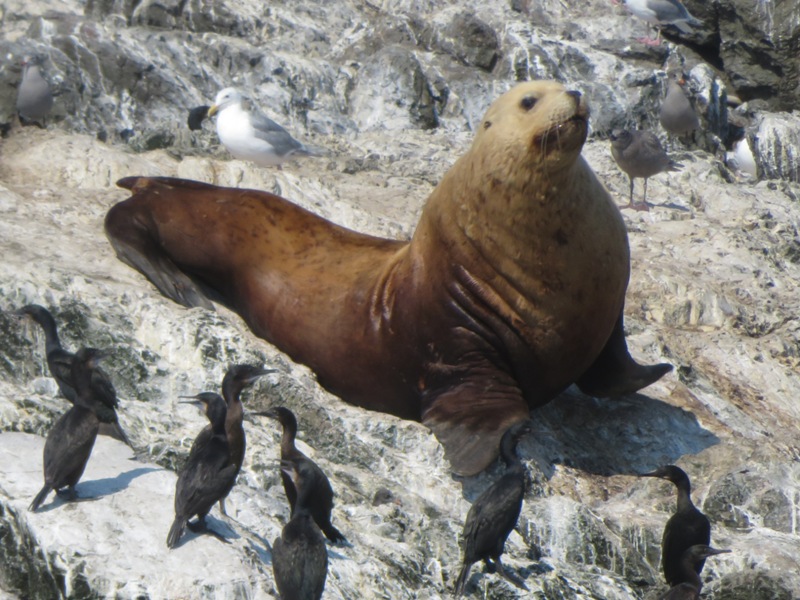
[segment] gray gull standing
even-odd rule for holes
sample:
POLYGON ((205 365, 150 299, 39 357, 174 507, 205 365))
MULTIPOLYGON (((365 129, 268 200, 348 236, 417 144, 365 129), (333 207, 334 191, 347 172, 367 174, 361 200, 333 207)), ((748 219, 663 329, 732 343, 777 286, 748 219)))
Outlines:
POLYGON ((672 78, 669 82, 666 94, 660 108, 659 120, 662 126, 669 134, 679 136, 694 131, 701 125, 696 112, 683 88, 686 81, 682 78, 678 79, 672 78))
POLYGON ((630 194, 629 203, 621 208, 632 208, 636 210, 650 210, 646 200, 647 182, 648 178, 662 172, 679 170, 682 166, 669 158, 658 139, 652 132, 637 130, 632 131, 625 130, 611 132, 611 152, 614 159, 622 171, 628 175, 630 183, 630 194), (633 201, 634 179, 639 177, 644 179, 644 190, 643 201, 639 203, 633 201))
POLYGON ((280 125, 263 115, 253 112, 248 112, 242 105, 242 95, 234 88, 226 88, 218 93, 213 104, 208 110, 208 117, 217 114, 216 129, 221 142, 237 158, 251 161, 260 166, 276 166, 295 156, 317 156, 320 152, 305 146, 294 138, 280 125))
POLYGON ((16 106, 22 124, 36 123, 44 127, 44 120, 53 107, 53 95, 49 84, 46 79, 42 76, 40 63, 38 59, 27 57, 22 61, 23 69, 23 75, 18 91, 16 106))
POLYGON ((702 22, 692 16, 679 0, 623 0, 624 4, 633 15, 655 26, 657 30, 657 38, 642 40, 649 44, 660 44, 661 29, 662 25, 673 25, 677 27, 684 33, 692 33, 690 26, 698 27, 702 26, 702 22))

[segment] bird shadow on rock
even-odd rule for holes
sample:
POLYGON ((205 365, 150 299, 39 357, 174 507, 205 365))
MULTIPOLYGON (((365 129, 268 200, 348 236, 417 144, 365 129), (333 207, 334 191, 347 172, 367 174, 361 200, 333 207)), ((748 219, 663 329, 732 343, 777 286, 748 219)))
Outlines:
POLYGON ((545 406, 532 412, 531 417, 541 431, 524 439, 519 448, 520 457, 536 462, 548 480, 554 473, 556 463, 597 475, 635 475, 651 471, 661 465, 672 464, 686 454, 696 454, 721 442, 716 435, 702 427, 691 412, 638 392, 620 398, 596 398, 582 394, 574 386, 545 406))
POLYGON ((56 493, 52 501, 36 510, 42 513, 57 509, 64 504, 95 501, 126 489, 132 480, 144 474, 163 469, 152 467, 142 467, 125 472, 112 478, 104 478, 80 482, 76 487, 77 498, 68 499, 64 494, 56 493))
POLYGON ((90 480, 81 483, 78 487, 82 498, 87 500, 92 499, 99 499, 119 492, 127 488, 134 479, 151 472, 164 470, 156 467, 140 467, 121 473, 114 477, 90 480))
POLYGON ((189 522, 175 547, 178 548, 198 537, 205 536, 217 539, 220 543, 229 544, 233 541, 241 538, 240 534, 234 530, 232 526, 226 522, 209 514, 205 520, 205 526, 196 527, 196 519, 189 522))

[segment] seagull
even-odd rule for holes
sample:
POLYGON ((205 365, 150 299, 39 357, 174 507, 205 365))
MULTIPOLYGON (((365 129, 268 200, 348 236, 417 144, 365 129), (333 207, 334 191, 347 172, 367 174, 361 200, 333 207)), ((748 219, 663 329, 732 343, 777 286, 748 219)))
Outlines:
POLYGON ((295 156, 320 156, 318 150, 307 147, 295 139, 280 125, 261 114, 247 111, 242 105, 243 98, 240 92, 234 88, 225 88, 217 94, 214 103, 208 110, 207 117, 217 114, 216 127, 219 138, 232 155, 238 158, 251 161, 260 166, 276 166, 295 156))
POLYGON ((647 182, 648 178, 665 171, 678 171, 683 166, 669 158, 657 137, 651 131, 633 130, 615 130, 611 135, 611 152, 614 159, 622 171, 628 175, 630 183, 630 194, 629 203, 621 208, 630 208, 646 211, 650 209, 646 200, 647 182), (633 202, 634 178, 644 178, 644 193, 642 202, 633 202))
POLYGON ((692 33, 691 27, 699 27, 703 25, 701 21, 692 16, 679 0, 622 0, 626 7, 637 17, 655 26, 657 30, 657 35, 655 39, 647 38, 641 41, 651 45, 658 45, 661 41, 661 26, 666 25, 673 25, 677 27, 684 33, 692 33))
POLYGON ((18 91, 16 106, 20 119, 24 124, 28 122, 32 123, 43 124, 45 118, 53 108, 53 97, 51 89, 46 79, 42 76, 40 63, 39 59, 25 57, 22 62, 23 68, 23 75, 18 91))
POLYGON ((672 77, 669 82, 666 94, 660 108, 659 120, 663 128, 671 135, 679 136, 693 131, 699 128, 700 122, 697 114, 683 88, 687 82, 682 78, 677 78, 672 77))

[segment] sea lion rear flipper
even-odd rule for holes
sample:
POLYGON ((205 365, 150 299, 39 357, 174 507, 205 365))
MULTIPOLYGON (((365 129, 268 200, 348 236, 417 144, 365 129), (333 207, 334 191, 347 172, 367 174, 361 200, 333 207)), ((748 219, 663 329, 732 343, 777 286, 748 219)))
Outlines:
POLYGON ((107 213, 105 221, 105 232, 119 259, 145 275, 157 288, 161 293, 177 303, 187 307, 201 307, 213 310, 213 305, 203 293, 198 285, 175 264, 166 254, 155 239, 154 226, 149 225, 150 221, 146 212, 139 211, 137 205, 130 201, 135 200, 140 185, 146 187, 148 179, 143 178, 127 178, 118 182, 123 187, 131 186, 134 196, 113 206, 107 213), (143 179, 145 184, 140 184, 143 179))
POLYGON ((602 351, 595 361, 576 381, 577 385, 584 393, 598 397, 608 397, 619 396, 635 392, 655 382, 672 369, 672 365, 665 363, 653 365, 640 365, 629 354, 624 334, 623 316, 621 312, 610 337, 602 351))
POLYGON ((501 437, 510 426, 530 418, 530 411, 519 390, 503 386, 493 389, 487 387, 483 381, 479 384, 469 381, 464 381, 436 396, 426 396, 424 401, 428 408, 423 411, 422 422, 432 430, 444 448, 454 474, 465 476, 475 475, 489 466, 498 456, 501 437))

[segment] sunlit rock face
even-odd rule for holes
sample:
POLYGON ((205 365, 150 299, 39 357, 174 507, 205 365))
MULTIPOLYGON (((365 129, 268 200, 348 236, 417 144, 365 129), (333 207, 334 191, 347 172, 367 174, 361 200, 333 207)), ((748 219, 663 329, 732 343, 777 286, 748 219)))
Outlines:
MULTIPOLYGON (((117 260, 101 229, 105 212, 128 195, 113 183, 128 174, 169 175, 274 191, 346 227, 399 240, 410 237, 428 193, 470 142, 476 125, 492 100, 519 80, 554 77, 587 94, 593 107, 592 132, 583 154, 621 205, 627 201, 628 181, 611 159, 606 135, 617 127, 658 128, 658 109, 668 71, 682 65, 705 127, 692 140, 677 141, 669 148, 684 170, 648 181, 649 213, 626 212, 633 263, 625 313, 629 344, 638 360, 672 362, 676 371, 641 393, 620 399, 593 399, 571 389, 533 415, 537 431, 519 445, 531 478, 518 527, 508 540, 504 561, 532 590, 526 594, 475 564, 467 589, 471 597, 621 600, 656 597, 666 589, 659 571, 660 534, 675 505, 672 484, 633 476, 673 462, 691 475, 694 502, 712 519, 712 544, 733 552, 706 562, 704 596, 720 600, 800 598, 800 467, 797 437, 800 418, 800 194, 796 173, 798 116, 782 110, 783 86, 736 109, 756 154, 760 178, 740 178, 721 163, 727 141, 726 95, 748 100, 735 76, 684 45, 644 46, 635 39, 653 32, 607 1, 565 2, 302 2, 159 2, 6 1, 0 39, 0 121, 10 124, 0 149, 0 596, 12 598, 274 598, 270 546, 290 515, 279 478, 279 431, 275 421, 247 417, 248 452, 228 505, 229 520, 214 509, 208 521, 231 543, 192 534, 172 552, 166 546, 176 475, 205 419, 196 408, 178 404, 179 396, 218 389, 228 363, 246 362, 277 369, 243 394, 251 412, 282 403, 298 414, 300 447, 327 471, 337 496, 332 520, 353 545, 329 548, 329 573, 324 598, 448 598, 460 567, 459 535, 470 504, 503 471, 499 463, 473 479, 453 478, 437 441, 422 425, 351 407, 318 387, 312 373, 251 334, 237 316, 225 310, 186 310, 160 296, 147 280, 117 260), (138 453, 106 437, 99 438, 78 492, 93 500, 69 504, 52 496, 38 514, 26 510, 42 483, 41 452, 48 429, 68 407, 46 369, 43 333, 7 312, 33 301, 51 309, 68 350, 90 345, 110 351, 105 365, 121 396, 120 418, 138 453), (187 110, 234 84, 297 138, 325 149, 325 156, 267 169, 229 158, 208 122, 200 133, 186 129, 187 110), (13 117, 20 57, 40 53, 57 100, 44 129, 20 127, 13 117), (398 501, 372 506, 378 488, 390 490, 398 501)), ((791 2, 759 2, 748 18, 748 31, 791 31, 791 2)), ((686 2, 705 23, 710 14, 686 2)))

